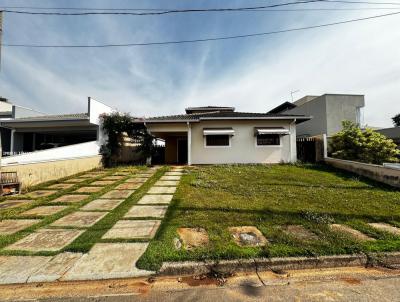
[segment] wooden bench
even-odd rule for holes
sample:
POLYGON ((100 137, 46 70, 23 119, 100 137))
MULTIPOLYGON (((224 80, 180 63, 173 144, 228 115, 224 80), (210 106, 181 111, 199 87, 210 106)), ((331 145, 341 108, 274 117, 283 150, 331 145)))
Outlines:
POLYGON ((2 196, 12 194, 19 194, 21 191, 21 183, 18 178, 17 172, 0 172, 0 196, 2 196))

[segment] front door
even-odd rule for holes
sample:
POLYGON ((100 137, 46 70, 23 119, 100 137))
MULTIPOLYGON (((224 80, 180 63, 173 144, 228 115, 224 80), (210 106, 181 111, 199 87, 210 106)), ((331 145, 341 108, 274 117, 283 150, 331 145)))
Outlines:
POLYGON ((180 164, 187 164, 188 156, 188 142, 186 138, 182 138, 177 140, 177 163, 180 164))

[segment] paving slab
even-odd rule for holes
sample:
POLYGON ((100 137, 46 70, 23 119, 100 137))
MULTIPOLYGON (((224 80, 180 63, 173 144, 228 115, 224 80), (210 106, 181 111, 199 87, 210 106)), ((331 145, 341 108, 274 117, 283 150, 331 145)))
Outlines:
POLYGON ((330 227, 333 231, 344 233, 352 237, 357 240, 362 241, 375 241, 375 239, 368 236, 359 231, 352 228, 348 226, 340 224, 331 224, 330 227))
POLYGON ((95 193, 100 191, 105 187, 94 187, 84 186, 86 187, 82 187, 74 191, 74 192, 81 193, 95 193))
POLYGON ((33 191, 25 194, 25 196, 27 196, 31 198, 35 198, 46 197, 54 194, 58 192, 59 191, 51 190, 36 190, 38 191, 33 191))
POLYGON ((141 173, 134 175, 138 178, 147 178, 147 179, 152 177, 154 174, 155 173, 141 173))
POLYGON ((91 182, 90 185, 101 186, 106 186, 111 185, 115 183, 115 181, 109 180, 96 180, 98 181, 91 182))
POLYGON ((52 215, 59 212, 64 210, 65 209, 69 207, 67 206, 40 206, 31 209, 20 214, 22 216, 30 216, 34 215, 43 216, 47 216, 52 215))
POLYGON ((163 176, 159 179, 163 181, 167 181, 180 180, 181 178, 181 176, 170 176, 166 175, 168 176, 163 176))
POLYGON ((83 230, 69 229, 40 229, 35 232, 25 237, 13 244, 6 247, 5 250, 19 250, 35 252, 44 251, 58 251, 60 250, 72 242, 84 232, 83 230))
POLYGON ((138 204, 169 204, 171 201, 173 197, 173 195, 159 195, 153 194, 155 195, 144 195, 138 202, 138 204))
POLYGON ((183 174, 183 172, 167 172, 163 175, 168 176, 182 176, 183 174))
POLYGON ((112 190, 108 192, 100 197, 100 198, 105 199, 118 199, 127 198, 132 194, 134 193, 134 190, 112 190))
POLYGON ((383 223, 370 223, 368 224, 374 228, 378 229, 378 230, 390 233, 394 235, 400 236, 400 228, 395 227, 389 224, 383 223))
POLYGON ((209 238, 207 232, 204 228, 179 228, 178 227, 177 232, 180 238, 179 240, 179 244, 174 243, 177 249, 178 249, 182 246, 187 250, 191 250, 197 247, 200 247, 208 244, 209 242, 209 238))
POLYGON ((27 228, 41 221, 40 219, 5 219, 0 221, 0 235, 10 235, 27 228))
POLYGON ((21 206, 21 205, 26 204, 32 202, 32 200, 26 199, 22 199, 20 200, 7 200, 3 202, 0 202, 0 210, 3 209, 13 208, 21 206))
POLYGON ((288 225, 281 228, 287 234, 296 238, 297 239, 304 241, 318 240, 318 236, 312 232, 301 225, 288 225))
POLYGON ((228 228, 229 232, 231 233, 236 244, 240 246, 252 247, 265 246, 268 242, 266 238, 263 235, 260 230, 253 226, 241 226, 237 227, 232 227, 228 228))
POLYGON ((125 179, 125 183, 138 183, 142 184, 146 182, 149 179, 145 179, 139 178, 141 179, 135 178, 130 178, 126 180, 125 179))
POLYGON ((109 230, 103 235, 102 239, 149 239, 153 238, 161 222, 160 220, 120 220, 109 230))
POLYGON ((89 178, 73 178, 65 180, 64 182, 69 183, 78 183, 83 182, 87 180, 92 179, 88 177, 89 178))
POLYGON ((116 172, 113 174, 111 175, 116 176, 123 176, 130 175, 133 173, 125 171, 119 171, 121 172, 116 172))
POLYGON ((51 201, 51 203, 71 203, 80 202, 88 198, 90 196, 86 195, 74 195, 70 194, 72 195, 64 195, 58 198, 51 201))
POLYGON ((114 175, 115 176, 108 176, 101 179, 104 180, 120 180, 126 177, 127 176, 121 176, 123 175, 118 176, 114 175))
POLYGON ((69 269, 75 265, 75 263, 84 255, 81 253, 76 253, 67 252, 56 255, 52 259, 42 265, 39 269, 31 274, 27 281, 28 283, 33 282, 49 282, 56 281, 62 277, 69 269))
POLYGON ((119 185, 114 188, 117 190, 130 190, 139 189, 137 188, 141 187, 142 183, 131 183, 127 182, 129 183, 124 183, 119 185))
POLYGON ((98 243, 93 246, 89 253, 82 256, 76 263, 60 280, 91 280, 104 279, 123 278, 145 276, 152 274, 154 272, 136 269, 136 262, 147 249, 148 243, 98 243))
POLYGON ((171 194, 175 193, 176 189, 176 187, 153 187, 149 189, 148 194, 171 194))
POLYGON ((161 180, 157 181, 154 185, 155 186, 176 186, 180 183, 179 182, 178 180, 161 180))
POLYGON ((51 226, 70 227, 89 227, 93 225, 104 217, 107 213, 101 212, 87 212, 79 211, 70 214, 59 219, 52 223, 51 226))
POLYGON ((80 209, 82 210, 89 211, 93 210, 104 211, 111 211, 124 201, 123 199, 97 199, 90 202, 80 209))
POLYGON ((151 206, 152 205, 147 205, 141 206, 135 205, 126 213, 124 217, 127 218, 140 218, 149 217, 158 218, 162 218, 164 217, 167 210, 168 206, 155 205, 151 206))
POLYGON ((50 189, 68 189, 74 186, 74 184, 70 183, 57 183, 59 184, 55 184, 48 187, 50 189))
POLYGON ((45 265, 53 257, 37 256, 0 256, 0 284, 18 284, 27 282, 30 275, 45 265))

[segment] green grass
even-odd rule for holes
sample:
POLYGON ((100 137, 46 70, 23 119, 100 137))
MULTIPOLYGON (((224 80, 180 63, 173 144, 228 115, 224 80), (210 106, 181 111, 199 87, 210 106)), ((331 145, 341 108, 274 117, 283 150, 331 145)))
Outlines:
POLYGON ((237 166, 205 166, 192 169, 183 177, 156 237, 151 241, 148 249, 137 264, 139 268, 157 270, 164 261, 176 261, 214 259, 226 259, 260 257, 301 256, 376 252, 400 250, 400 238, 374 229, 367 225, 368 222, 385 222, 400 226, 400 191, 365 179, 324 166, 314 165, 275 165, 271 166, 251 165, 237 166), (173 245, 173 240, 177 235, 176 231, 178 227, 201 227, 207 230, 210 240, 210 244, 191 251, 176 250, 173 245), (228 231, 229 226, 257 226, 270 242, 268 246, 261 248, 246 248, 237 246, 228 231), (328 223, 345 223, 377 239, 375 242, 359 242, 345 235, 330 231, 328 223), (282 232, 280 225, 300 224, 317 234, 320 240, 303 242, 282 232))

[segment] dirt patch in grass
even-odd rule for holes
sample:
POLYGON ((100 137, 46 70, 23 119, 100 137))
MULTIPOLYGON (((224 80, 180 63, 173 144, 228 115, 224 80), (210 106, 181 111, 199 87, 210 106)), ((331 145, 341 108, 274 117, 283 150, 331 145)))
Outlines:
POLYGON ((179 228, 178 227, 177 232, 183 245, 184 249, 189 250, 202 246, 207 245, 209 242, 209 238, 206 230, 202 228, 179 228))

